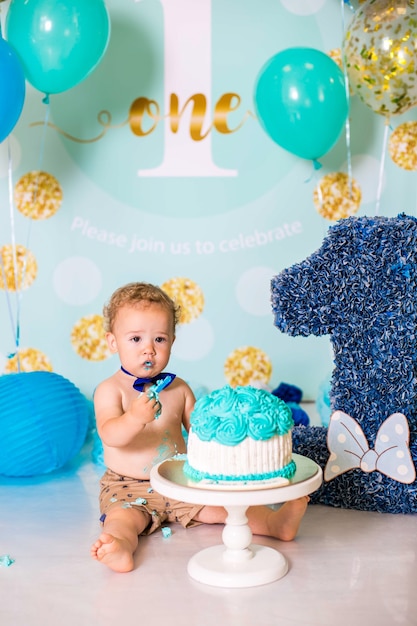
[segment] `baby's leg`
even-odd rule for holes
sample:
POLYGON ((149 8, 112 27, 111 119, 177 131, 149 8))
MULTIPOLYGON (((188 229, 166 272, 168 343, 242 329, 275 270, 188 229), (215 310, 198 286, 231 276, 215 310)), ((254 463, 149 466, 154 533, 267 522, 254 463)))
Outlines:
MULTIPOLYGON (((257 506, 249 507, 246 512, 248 523, 253 534, 263 535, 277 538, 283 541, 290 541, 294 539, 298 531, 302 518, 304 515, 310 498, 306 496, 301 498, 284 503, 279 509, 274 510, 266 506, 257 506)), ((194 518, 198 521, 209 524, 225 523, 227 515, 226 510, 222 507, 205 506, 194 518)))
POLYGON ((138 544, 138 536, 147 526, 150 520, 150 515, 145 511, 135 507, 123 509, 124 508, 114 507, 108 512, 103 525, 103 531, 98 539, 91 547, 91 556, 105 564, 116 572, 127 572, 133 570, 133 555, 138 544))
POLYGON ((306 511, 309 500, 309 496, 305 496, 285 503, 278 509, 274 510, 269 507, 259 506, 250 507, 247 511, 248 522, 253 533, 263 535, 274 537, 283 541, 291 541, 296 537, 301 521, 306 511))

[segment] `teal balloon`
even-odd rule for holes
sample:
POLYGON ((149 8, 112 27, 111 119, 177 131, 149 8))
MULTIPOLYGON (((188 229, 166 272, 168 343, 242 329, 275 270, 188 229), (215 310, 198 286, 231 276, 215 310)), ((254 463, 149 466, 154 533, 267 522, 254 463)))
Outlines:
POLYGON ((256 81, 254 97, 256 113, 263 129, 273 141, 286 150, 302 158, 315 160, 329 152, 339 139, 347 118, 349 109, 348 98, 346 94, 344 75, 333 59, 321 51, 310 48, 297 47, 285 49, 268 60, 261 69, 256 81))
POLYGON ((0 37, 0 143, 8 136, 15 126, 21 114, 25 98, 25 77, 22 65, 17 55, 11 46, 5 40, 0 37))
POLYGON ((110 35, 110 20, 104 0, 12 0, 7 13, 5 28, 7 40, 17 52, 24 68, 26 79, 37 89, 46 94, 60 93, 72 88, 86 78, 96 67, 105 53, 110 35))

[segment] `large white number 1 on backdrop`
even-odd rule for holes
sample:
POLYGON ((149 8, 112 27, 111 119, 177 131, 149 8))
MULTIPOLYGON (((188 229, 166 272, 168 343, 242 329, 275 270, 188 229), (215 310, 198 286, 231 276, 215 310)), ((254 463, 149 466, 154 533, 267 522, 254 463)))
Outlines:
MULTIPOLYGON (((177 93, 180 103, 185 103, 191 95, 199 92, 206 95, 208 115, 211 119, 211 0, 160 0, 164 13, 164 93, 165 111, 169 111, 171 93, 177 93)), ((149 177, 223 177, 238 175, 236 170, 218 168, 212 161, 211 144, 211 132, 201 141, 194 141, 189 134, 190 124, 186 122, 189 111, 184 111, 178 131, 174 134, 170 129, 168 116, 164 121, 164 156, 162 164, 154 169, 138 169, 138 176, 149 177)), ((212 123, 210 118, 207 123, 212 123)))

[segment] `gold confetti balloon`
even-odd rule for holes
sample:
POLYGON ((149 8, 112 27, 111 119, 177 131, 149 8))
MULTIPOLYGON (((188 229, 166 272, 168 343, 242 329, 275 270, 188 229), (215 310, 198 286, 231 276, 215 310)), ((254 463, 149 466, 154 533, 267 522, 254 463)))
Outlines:
POLYGON ((411 121, 399 125, 392 133, 389 140, 388 147, 390 156, 393 162, 400 167, 411 172, 417 170, 417 122, 411 121))
POLYGON ((314 190, 313 195, 313 202, 319 214, 328 220, 335 221, 354 215, 358 211, 361 200, 361 192, 360 188, 353 178, 349 179, 348 174, 341 172, 335 172, 323 176, 314 190))
POLYGON ((270 379, 272 371, 272 364, 267 354, 262 350, 253 346, 246 346, 235 350, 227 357, 224 366, 224 371, 225 377, 230 386, 235 387, 239 385, 257 385, 262 384, 266 385, 270 379))
POLYGON ((161 288, 180 308, 180 315, 179 324, 188 324, 201 315, 204 307, 204 295, 202 290, 198 284, 188 278, 178 277, 169 280, 162 284, 161 288))
POLYGON ((37 263, 33 254, 23 246, 19 244, 15 246, 8 244, 0 248, 0 288, 11 291, 17 291, 28 288, 33 282, 37 275, 37 263))
POLYGON ((82 317, 73 327, 71 335, 71 343, 75 351, 80 357, 89 361, 101 361, 109 358, 111 354, 106 341, 104 326, 102 316, 98 314, 82 317))
POLYGON ((412 0, 367 0, 354 14, 344 39, 343 48, 350 85, 353 90, 373 111, 386 117, 403 113, 417 104, 417 8, 412 0))
POLYGON ((61 205, 63 196, 61 188, 58 182, 54 176, 48 173, 41 171, 31 171, 20 178, 15 187, 15 198, 16 208, 25 216, 35 220, 39 220, 46 219, 54 215, 59 209, 61 205))

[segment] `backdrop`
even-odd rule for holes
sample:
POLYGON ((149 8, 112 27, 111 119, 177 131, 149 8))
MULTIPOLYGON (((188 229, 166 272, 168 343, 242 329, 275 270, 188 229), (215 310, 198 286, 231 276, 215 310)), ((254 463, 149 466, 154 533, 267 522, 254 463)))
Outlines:
MULTIPOLYGON (((333 0, 106 0, 112 27, 109 45, 99 65, 86 79, 68 91, 51 95, 48 105, 42 93, 28 83, 23 111, 12 133, 0 145, 0 242, 3 268, 0 297, 0 365, 3 372, 46 368, 69 378, 90 398, 97 383, 118 368, 118 359, 108 354, 101 325, 102 306, 116 287, 131 281, 149 281, 163 286, 184 307, 170 368, 197 388, 254 383, 274 388, 282 381, 300 386, 306 399, 314 399, 333 366, 328 337, 290 338, 274 328, 270 302, 270 279, 284 268, 304 259, 319 247, 342 201, 327 174, 353 172, 357 215, 416 213, 415 172, 396 163, 383 140, 387 131, 386 120, 351 93, 348 134, 343 131, 335 146, 315 163, 292 154, 275 143, 263 129, 255 113, 254 88, 261 69, 270 58, 286 48, 307 46, 337 57, 352 10, 333 0), (327 184, 327 203, 322 203, 327 184)), ((391 119, 389 132, 415 116, 414 108, 391 119)), ((2 2, 2 19, 6 16, 9 2, 2 2)))

